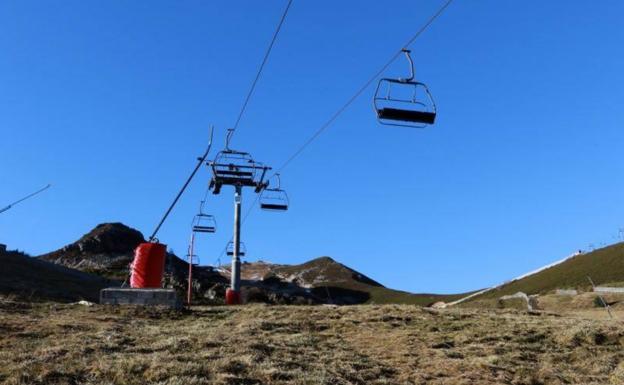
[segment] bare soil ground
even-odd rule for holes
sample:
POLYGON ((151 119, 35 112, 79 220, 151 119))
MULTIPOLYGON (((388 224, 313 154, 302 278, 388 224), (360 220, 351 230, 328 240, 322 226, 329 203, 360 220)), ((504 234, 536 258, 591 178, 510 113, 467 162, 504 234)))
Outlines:
POLYGON ((181 312, 135 308, 47 304, 27 304, 5 301, 0 303, 0 383, 8 384, 363 384, 624 384, 624 322, 576 314, 561 316, 550 314, 533 315, 513 310, 452 309, 436 311, 407 305, 317 306, 283 306, 203 307, 181 312))

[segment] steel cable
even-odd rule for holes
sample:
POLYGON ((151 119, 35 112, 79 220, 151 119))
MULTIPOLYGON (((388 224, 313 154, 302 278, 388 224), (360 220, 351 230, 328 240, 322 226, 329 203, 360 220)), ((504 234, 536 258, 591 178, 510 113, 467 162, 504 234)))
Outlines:
MULTIPOLYGON (((335 113, 312 134, 273 174, 269 179, 283 170, 296 158, 330 126, 382 73, 402 54, 403 50, 409 47, 451 4, 455 0, 447 0, 401 47, 397 52, 393 54, 391 58, 364 83, 335 113)), ((259 195, 256 198, 242 219, 243 224, 249 216, 259 200, 259 195)), ((227 250, 227 244, 217 259, 220 260, 227 250)), ((241 115, 251 94, 253 87, 244 105, 241 115)), ((283 21, 290 5, 290 1, 282 19, 283 21)), ((240 114, 237 123, 237 125, 240 119, 240 114)), ((274 37, 276 37, 279 27, 274 37)))
POLYGON ((233 127, 232 136, 236 131, 240 122, 253 93, 262 73, 263 69, 267 62, 278 35, 281 29, 293 1, 294 0, 289 0, 280 20, 269 45, 265 53, 264 57, 260 66, 253 81, 249 91, 245 99, 241 109, 235 123, 233 127))

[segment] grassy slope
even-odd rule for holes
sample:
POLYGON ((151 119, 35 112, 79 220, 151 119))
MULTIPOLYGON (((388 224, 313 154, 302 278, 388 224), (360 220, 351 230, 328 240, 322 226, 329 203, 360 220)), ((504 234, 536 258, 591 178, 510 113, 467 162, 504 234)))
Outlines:
POLYGON ((504 285, 497 289, 475 297, 474 300, 490 298, 497 298, 503 295, 513 294, 520 291, 530 294, 542 294, 558 288, 570 288, 589 289, 589 283, 586 276, 590 276, 597 285, 624 280, 624 243, 618 243, 592 252, 576 256, 563 263, 522 279, 504 285))
POLYGON ((432 294, 420 293, 416 294, 382 287, 369 287, 368 291, 371 297, 368 303, 383 304, 410 304, 422 306, 427 306, 438 301, 449 302, 462 298, 470 294, 471 293, 455 294, 432 294))
POLYGON ((517 384, 622 384, 624 380, 624 357, 622 353, 624 328, 621 323, 552 316, 529 316, 526 312, 458 310, 428 312, 413 306, 272 306, 202 307, 180 313, 123 307, 12 304, 0 303, 0 383, 11 385, 91 384, 96 385, 115 384, 138 385, 155 384, 214 385, 310 385, 315 384, 362 385, 415 384, 517 384))
POLYGON ((14 296, 20 298, 36 300, 51 300, 63 302, 69 302, 83 299, 97 302, 99 295, 99 290, 105 287, 119 285, 114 282, 100 277, 64 267, 13 252, 0 255, 0 263, 2 267, 0 278, 0 294, 7 296, 14 296))

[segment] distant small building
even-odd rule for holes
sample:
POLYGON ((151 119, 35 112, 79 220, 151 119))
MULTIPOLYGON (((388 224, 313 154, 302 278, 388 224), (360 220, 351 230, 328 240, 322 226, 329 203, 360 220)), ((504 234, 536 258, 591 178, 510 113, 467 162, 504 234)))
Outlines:
POLYGON ((7 245, 3 244, 0 244, 0 253, 5 253, 7 249, 7 245))
POLYGON ((604 293, 624 293, 624 287, 615 287, 597 286, 599 287, 595 287, 593 291, 595 292, 604 293))
POLYGON ((578 295, 578 291, 574 289, 557 289, 556 291, 556 295, 565 296, 574 296, 578 295))

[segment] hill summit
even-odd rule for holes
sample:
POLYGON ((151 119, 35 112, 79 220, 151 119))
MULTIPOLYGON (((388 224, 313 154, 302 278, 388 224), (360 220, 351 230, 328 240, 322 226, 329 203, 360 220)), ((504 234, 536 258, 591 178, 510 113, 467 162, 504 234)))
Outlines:
POLYGON ((145 240, 142 233, 121 223, 104 223, 98 225, 88 233, 82 236, 79 240, 60 249, 37 257, 45 261, 86 272, 90 272, 115 278, 120 278, 120 274, 127 274, 128 265, 132 262, 135 248, 145 240))
MULTIPOLYGON (((78 240, 58 250, 37 257, 39 260, 120 281, 126 280, 129 276, 129 267, 134 257, 134 250, 141 243, 146 242, 143 234, 139 231, 121 223, 101 223, 78 240)), ((187 284, 188 264, 177 256, 168 252, 166 257, 165 276, 165 285, 179 290, 181 294, 185 292, 187 284)), ((225 279, 211 268, 203 267, 195 267, 194 275, 197 281, 195 288, 203 293, 216 283, 225 283, 225 279)))

